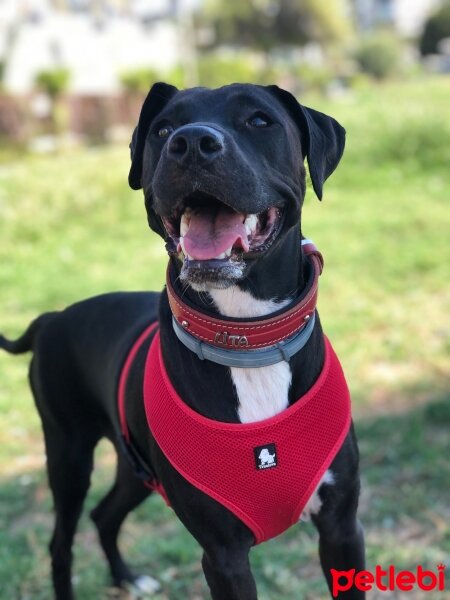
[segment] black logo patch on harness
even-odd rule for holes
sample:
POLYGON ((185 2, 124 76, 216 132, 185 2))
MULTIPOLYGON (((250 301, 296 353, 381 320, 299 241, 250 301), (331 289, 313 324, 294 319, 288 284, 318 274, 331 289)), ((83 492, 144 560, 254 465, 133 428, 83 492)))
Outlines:
POLYGON ((254 447, 254 453, 256 464, 257 469, 260 470, 272 468, 276 467, 278 463, 277 458, 276 448, 274 443, 270 443, 262 446, 254 447))

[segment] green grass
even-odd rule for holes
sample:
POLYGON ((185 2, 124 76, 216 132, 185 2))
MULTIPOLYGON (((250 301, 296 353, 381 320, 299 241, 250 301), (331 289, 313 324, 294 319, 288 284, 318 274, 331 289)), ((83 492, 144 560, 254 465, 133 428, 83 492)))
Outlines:
MULTIPOLYGON (((342 360, 352 392, 363 467, 362 517, 366 530, 369 562, 411 567, 421 563, 431 568, 450 557, 450 516, 448 498, 450 486, 449 336, 448 234, 450 222, 449 199, 450 80, 425 79, 418 82, 390 84, 363 90, 333 102, 311 97, 304 102, 334 115, 348 130, 347 150, 341 165, 325 187, 324 201, 319 203, 308 190, 303 217, 303 232, 314 239, 326 258, 319 299, 320 317, 342 360)), ((160 289, 163 283, 166 257, 162 242, 147 229, 142 194, 127 189, 128 148, 118 148, 86 150, 50 157, 25 157, 0 167, 0 330, 10 336, 18 335, 35 315, 108 290, 160 289)), ((47 546, 52 524, 51 502, 46 484, 40 427, 26 382, 27 358, 0 355, 0 599, 50 599, 47 546)), ((125 526, 122 543, 133 563, 162 580, 162 598, 192 600, 208 597, 199 566, 200 550, 157 497, 138 509, 125 526)), ((316 557, 317 538, 311 526, 303 525, 254 550, 252 558, 262 600, 318 599, 326 596, 316 557)), ((83 517, 75 551, 76 589, 83 600, 104 598, 107 575, 91 524, 83 517)), ((108 487, 113 473, 109 448, 102 445, 87 508, 92 507, 108 487)))

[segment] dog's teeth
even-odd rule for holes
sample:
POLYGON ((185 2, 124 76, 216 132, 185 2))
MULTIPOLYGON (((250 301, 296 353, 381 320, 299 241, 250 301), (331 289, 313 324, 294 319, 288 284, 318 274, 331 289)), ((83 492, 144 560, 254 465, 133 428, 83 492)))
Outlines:
POLYGON ((226 257, 227 257, 231 256, 232 248, 232 246, 228 248, 225 252, 226 253, 224 253, 226 257))
POLYGON ((215 259, 223 259, 227 257, 226 253, 224 252, 215 257, 215 259))
POLYGON ((249 235, 255 231, 257 226, 258 220, 258 218, 256 214, 251 214, 246 217, 246 218, 244 222, 247 234, 249 235))
POLYGON ((189 228, 189 222, 190 220, 185 210, 181 218, 180 225, 180 236, 184 236, 187 232, 189 228))

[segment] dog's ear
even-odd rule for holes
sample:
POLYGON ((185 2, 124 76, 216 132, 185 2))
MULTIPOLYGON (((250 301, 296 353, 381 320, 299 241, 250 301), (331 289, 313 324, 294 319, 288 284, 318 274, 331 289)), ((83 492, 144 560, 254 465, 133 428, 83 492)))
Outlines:
POLYGON ((310 174, 314 190, 318 198, 322 199, 323 184, 336 168, 343 154, 345 143, 345 129, 333 118, 323 113, 301 105, 291 93, 276 86, 268 86, 269 91, 278 98, 294 120, 300 131, 303 150, 308 162, 310 174))
POLYGON ((148 94, 143 104, 140 114, 138 123, 132 135, 132 139, 130 144, 131 158, 131 166, 128 179, 130 187, 135 190, 141 189, 142 185, 141 181, 142 177, 142 165, 145 142, 151 122, 167 103, 178 91, 176 87, 162 82, 158 82, 153 85, 148 94))

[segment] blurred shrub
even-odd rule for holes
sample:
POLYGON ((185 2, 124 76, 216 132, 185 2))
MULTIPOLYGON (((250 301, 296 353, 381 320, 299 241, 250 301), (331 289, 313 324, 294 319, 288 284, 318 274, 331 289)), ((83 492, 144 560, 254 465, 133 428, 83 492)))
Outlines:
POLYGON ((406 162, 415 162, 423 167, 431 169, 438 168, 446 168, 450 162, 450 147, 448 143, 450 136, 450 124, 444 123, 441 118, 426 114, 415 118, 411 117, 390 122, 388 127, 384 128, 384 134, 375 138, 373 146, 373 152, 377 161, 402 164, 406 162))
POLYGON ((186 87, 186 79, 184 69, 181 65, 178 65, 172 69, 164 80, 178 88, 182 89, 186 87))
POLYGON ((399 71, 402 55, 402 47, 398 39, 391 32, 378 32, 363 38, 353 52, 353 56, 360 69, 364 72, 379 80, 384 79, 394 74, 399 71))
POLYGON ((70 71, 64 68, 57 68, 49 70, 43 70, 37 73, 35 80, 37 86, 45 92, 51 99, 55 99, 67 90, 70 80, 70 71))
POLYGON ((44 92, 48 95, 52 102, 51 110, 47 126, 49 134, 58 135, 67 129, 68 121, 67 107, 63 105, 61 98, 62 94, 67 90, 70 80, 70 70, 63 68, 57 68, 49 70, 43 70, 37 73, 35 80, 36 85, 44 92))
POLYGON ((120 74, 120 82, 125 91, 131 95, 147 94, 152 84, 160 80, 161 77, 156 70, 149 68, 139 68, 135 69, 129 70, 120 74))
POLYGON ((325 3, 314 0, 241 0, 234 2, 227 0, 205 0, 205 15, 206 25, 215 28, 215 46, 230 45, 250 48, 266 52, 281 46, 302 46, 311 41, 319 42, 325 45, 335 42, 341 42, 348 36, 351 26, 346 11, 346 3, 341 0, 329 0, 325 3))
POLYGON ((380 94, 379 107, 373 106, 373 93, 368 90, 361 90, 358 95, 358 106, 353 116, 348 116, 344 121, 347 131, 346 159, 365 168, 369 165, 388 165, 403 170, 409 165, 415 168, 445 171, 450 163, 450 122, 443 120, 437 115, 422 111, 409 111, 402 97, 400 109, 386 106, 386 97, 380 94), (366 104, 372 108, 363 112, 360 107, 366 104))
MULTIPOLYGON (((320 67, 308 65, 307 63, 295 63, 284 61, 268 61, 249 53, 224 55, 216 53, 210 53, 200 57, 198 63, 198 79, 199 85, 214 88, 233 83, 252 83, 262 85, 281 84, 303 92, 307 90, 323 92, 333 78, 331 70, 324 66, 320 67)), ((167 80, 174 85, 181 88, 185 85, 182 67, 178 66, 169 73, 167 80)))
POLYGON ((247 57, 227 56, 221 56, 210 54, 204 56, 199 59, 198 68, 198 74, 199 84, 203 86, 213 87, 217 87, 234 82, 253 82, 257 83, 259 80, 259 69, 251 59, 247 57))
POLYGON ((309 91, 314 91, 324 93, 334 77, 334 76, 330 69, 325 66, 315 66, 305 63, 301 63, 290 69, 290 73, 295 80, 300 92, 309 91))
MULTIPOLYGON (((226 55, 215 53, 210 53, 200 56, 197 64, 198 74, 198 85, 213 88, 218 87, 232 83, 247 83, 266 84, 274 82, 276 68, 269 66, 264 66, 251 55, 245 54, 239 56, 231 53, 226 55)), ((180 88, 185 87, 185 79, 182 66, 177 66, 168 75, 167 80, 172 84, 180 88)))
POLYGON ((360 72, 352 72, 345 80, 349 88, 353 90, 366 90, 373 86, 373 81, 368 74, 360 72))
POLYGON ((450 36, 450 2, 447 2, 426 21, 420 40, 420 50, 422 55, 437 53, 438 49, 438 45, 441 40, 450 36))

